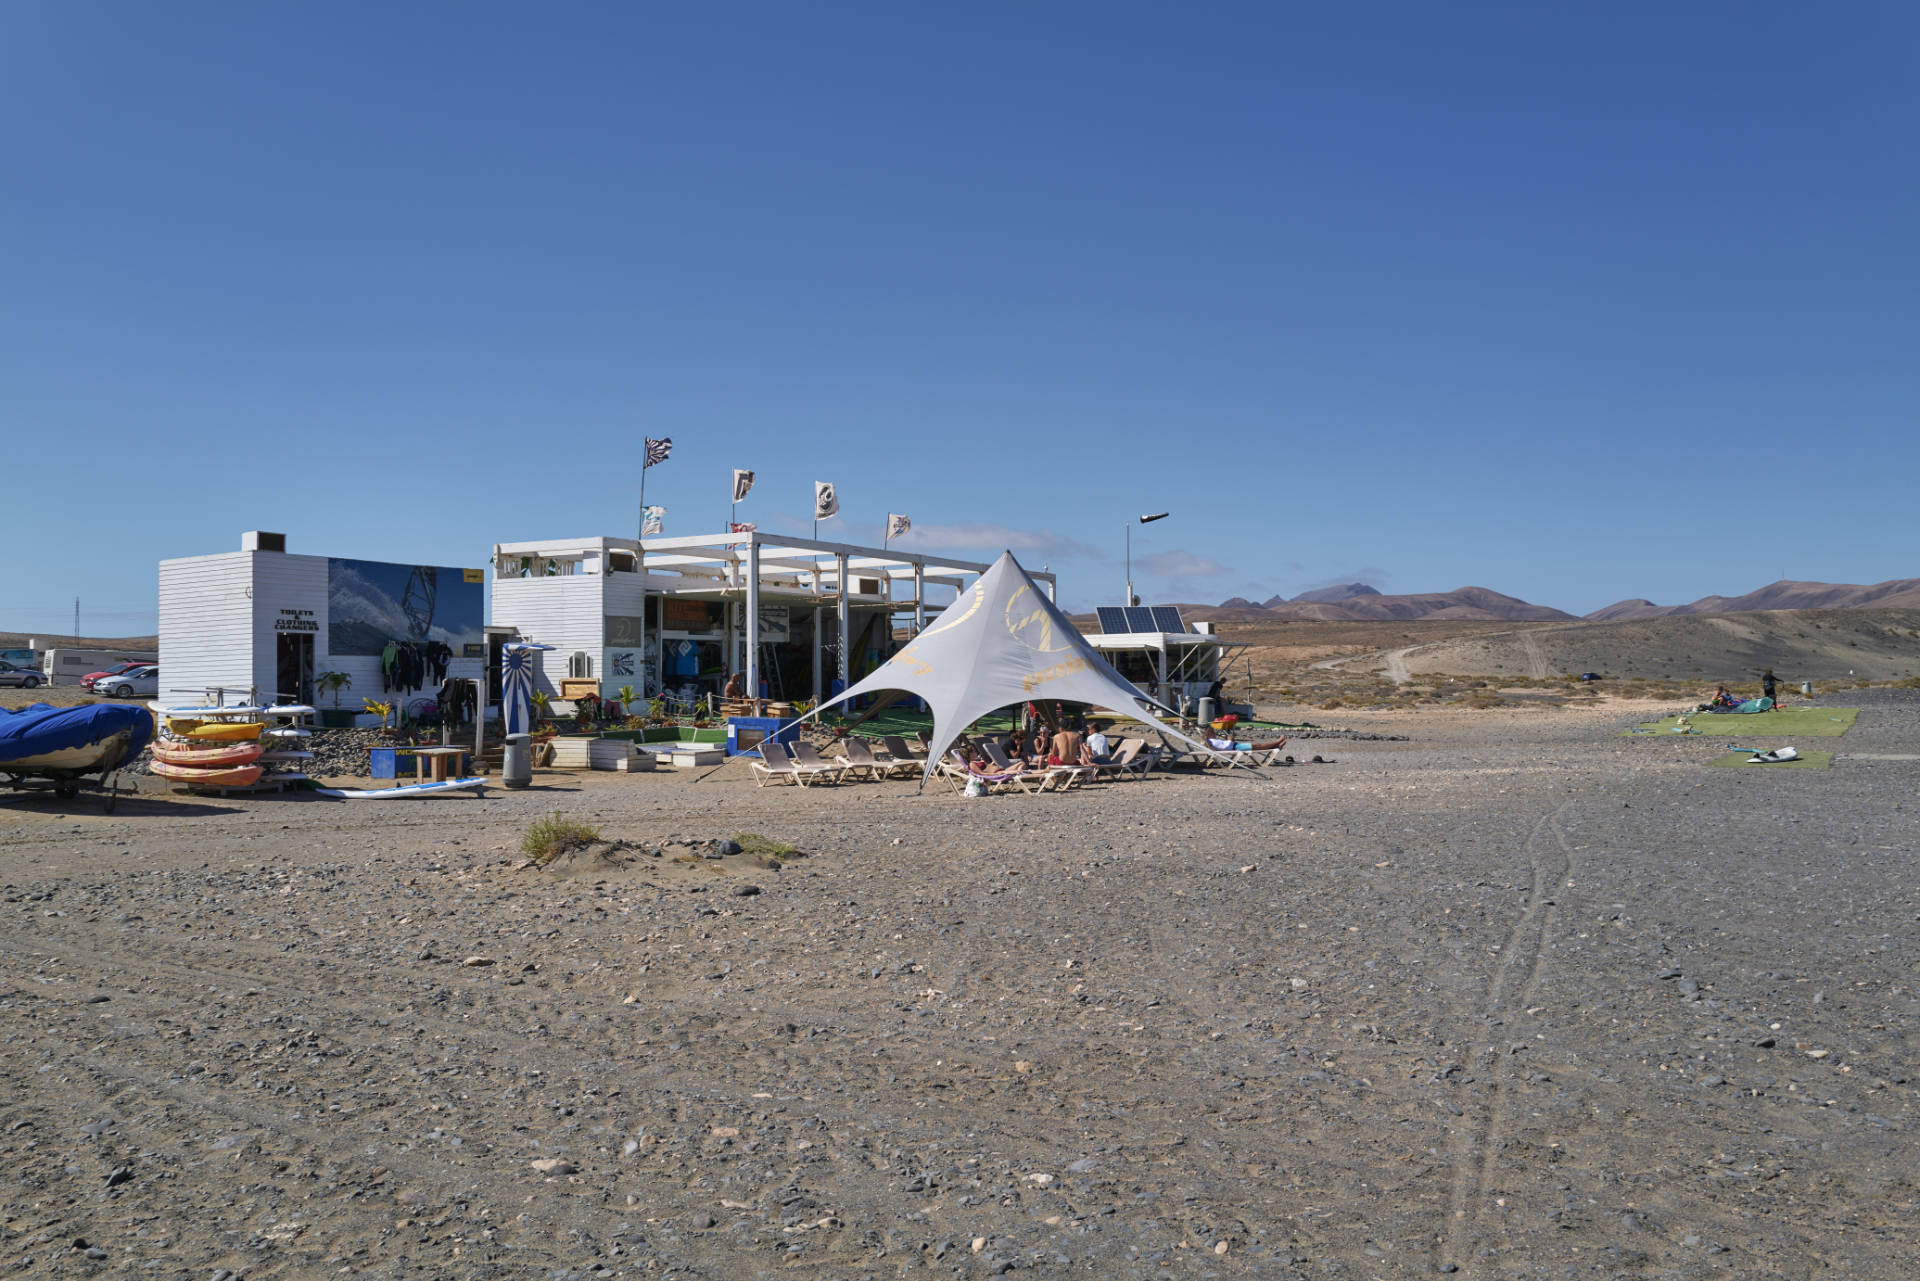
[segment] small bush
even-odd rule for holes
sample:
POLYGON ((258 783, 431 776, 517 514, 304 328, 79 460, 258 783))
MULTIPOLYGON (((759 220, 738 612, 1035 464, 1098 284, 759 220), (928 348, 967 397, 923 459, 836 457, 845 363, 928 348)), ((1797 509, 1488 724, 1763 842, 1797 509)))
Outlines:
POLYGON ((579 821, 566 818, 557 812, 551 816, 539 820, 528 831, 522 843, 522 852, 536 863, 545 864, 567 850, 586 846, 602 840, 600 829, 579 821))
POLYGON ((804 853, 795 846, 755 833, 736 833, 733 839, 741 846, 743 853, 780 860, 788 860, 803 857, 804 853))

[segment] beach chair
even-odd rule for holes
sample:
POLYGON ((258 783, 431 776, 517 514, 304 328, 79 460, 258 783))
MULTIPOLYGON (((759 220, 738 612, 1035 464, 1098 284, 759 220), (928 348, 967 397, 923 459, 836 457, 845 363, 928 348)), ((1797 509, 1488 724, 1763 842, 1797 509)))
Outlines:
POLYGON ((887 769, 875 756, 867 739, 856 735, 850 735, 841 742, 841 754, 833 760, 846 768, 849 775, 857 771, 864 771, 869 778, 878 779, 886 775, 887 769))
POLYGON ((1129 766, 1145 745, 1140 739, 1124 739, 1106 763, 1083 767, 1087 777, 1095 780, 1125 778, 1129 766))
POLYGON ((978 746, 1001 776, 1011 779, 1025 790, 1036 790, 1030 785, 1037 784, 1037 790, 1064 790, 1078 780, 1080 770, 1076 767, 1059 767, 1037 768, 1014 762, 999 743, 985 739, 978 746))
POLYGON ((954 791, 963 792, 969 780, 977 780, 991 793, 1003 792, 1012 788, 1028 792, 1034 790, 1024 782, 1020 772, 1015 771, 980 774, 970 769, 964 756, 956 749, 939 763, 938 772, 954 791))
POLYGON ((759 745, 760 761, 749 758, 748 762, 757 786, 764 787, 769 782, 786 781, 800 786, 798 770, 785 750, 785 746, 768 740, 759 745))
POLYGON ((878 747, 869 740, 867 747, 883 776, 912 776, 920 774, 924 770, 925 758, 894 752, 882 741, 878 747))
POLYGON ((924 742, 920 743, 917 751, 899 735, 883 735, 880 740, 888 755, 897 760, 916 763, 923 767, 928 753, 924 742))
POLYGON ((797 779, 804 787, 822 778, 837 783, 847 773, 848 767, 843 764, 828 761, 820 756, 811 745, 802 740, 786 745, 797 772, 797 779))
POLYGON ((1158 766, 1165 754, 1165 748, 1160 745, 1148 747, 1143 747, 1123 769, 1121 776, 1139 780, 1158 766))

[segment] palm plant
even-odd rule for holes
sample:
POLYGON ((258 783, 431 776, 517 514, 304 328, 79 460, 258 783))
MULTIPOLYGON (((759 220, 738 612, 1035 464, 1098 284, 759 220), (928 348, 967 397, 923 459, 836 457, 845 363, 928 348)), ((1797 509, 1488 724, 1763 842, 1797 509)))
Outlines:
POLYGON ((332 692, 334 709, 339 708, 339 694, 344 689, 350 689, 352 685, 351 677, 346 673, 337 671, 327 671, 319 674, 315 679, 316 690, 322 693, 332 692))

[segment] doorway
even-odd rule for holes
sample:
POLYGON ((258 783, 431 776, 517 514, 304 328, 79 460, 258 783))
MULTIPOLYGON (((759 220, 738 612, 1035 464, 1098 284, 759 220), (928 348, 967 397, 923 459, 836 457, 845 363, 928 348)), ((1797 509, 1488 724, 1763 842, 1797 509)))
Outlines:
POLYGON ((314 656, 314 636, 309 633, 277 633, 276 699, 285 698, 297 703, 311 705, 313 700, 314 656))

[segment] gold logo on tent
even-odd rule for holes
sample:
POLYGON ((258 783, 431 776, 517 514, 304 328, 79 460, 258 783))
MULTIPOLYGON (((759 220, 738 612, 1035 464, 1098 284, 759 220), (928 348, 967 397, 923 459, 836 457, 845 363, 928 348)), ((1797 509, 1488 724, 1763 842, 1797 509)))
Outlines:
POLYGON ((1023 605, 1023 598, 1031 592, 1031 587, 1022 585, 1009 599, 1005 611, 1007 627, 1011 635, 1024 646, 1040 652, 1051 652, 1067 648, 1069 639, 1057 631, 1050 613, 1037 597, 1023 605))

